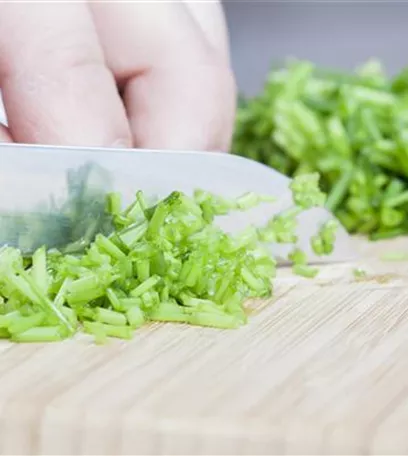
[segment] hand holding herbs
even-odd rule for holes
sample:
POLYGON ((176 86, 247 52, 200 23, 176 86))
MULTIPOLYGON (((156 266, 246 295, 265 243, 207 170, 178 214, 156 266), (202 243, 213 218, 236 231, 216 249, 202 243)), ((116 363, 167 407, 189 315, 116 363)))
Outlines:
MULTIPOLYGON (((308 267, 305 255, 296 246, 296 217, 301 211, 324 204, 325 197, 318 187, 318 176, 313 174, 299 177, 292 182, 293 207, 277 215, 263 228, 250 227, 241 234, 231 235, 224 232, 214 224, 214 218, 231 210, 244 210, 271 199, 250 193, 232 201, 201 191, 196 191, 193 198, 177 191, 152 206, 147 206, 143 193, 139 192, 131 205, 123 209, 119 193, 108 194, 107 206, 114 228, 110 233, 99 233, 83 252, 69 253, 40 247, 29 257, 23 256, 17 248, 6 246, 0 247, 0 336, 18 342, 36 342, 57 341, 71 337, 80 330, 91 334, 102 344, 108 337, 131 338, 135 330, 150 321, 175 322, 219 328, 237 328, 247 322, 244 304, 247 298, 271 296, 276 263, 264 242, 290 243, 294 246, 291 257, 296 273, 312 278, 318 270, 308 267)), ((329 220, 311 240, 314 250, 320 255, 329 254, 333 248, 336 223, 329 220)))
POLYGON ((355 74, 342 74, 325 71, 306 61, 290 62, 285 68, 271 71, 263 91, 253 99, 243 100, 237 115, 233 152, 267 164, 289 176, 296 176, 304 173, 317 172, 321 175, 321 187, 328 195, 326 207, 333 212, 349 232, 368 235, 372 239, 389 238, 408 233, 408 69, 391 80, 387 78, 378 62, 370 61, 356 70, 355 74))

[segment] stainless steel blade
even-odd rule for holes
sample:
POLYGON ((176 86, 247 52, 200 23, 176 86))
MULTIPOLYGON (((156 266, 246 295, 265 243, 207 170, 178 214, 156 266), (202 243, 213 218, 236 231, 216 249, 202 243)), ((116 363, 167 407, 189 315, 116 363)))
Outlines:
MULTIPOLYGON (((131 201, 137 190, 142 189, 147 196, 164 197, 176 189, 191 194, 195 189, 200 188, 227 197, 235 197, 249 191, 277 197, 277 203, 267 203, 243 213, 237 212, 217 219, 217 223, 228 232, 235 232, 245 229, 251 224, 259 226, 265 223, 274 215, 292 204, 289 188, 290 179, 268 167, 253 161, 236 156, 222 153, 146 150, 133 150, 5 144, 0 146, 0 214, 0 243, 17 244, 19 248, 25 249, 20 240, 12 239, 13 232, 5 237, 5 230, 1 228, 6 222, 7 214, 41 214, 48 218, 46 235, 35 241, 39 244, 45 240, 52 246, 55 230, 64 231, 64 219, 59 217, 58 209, 68 198, 70 190, 67 176, 89 164, 93 165, 98 170, 86 184, 105 192, 113 190, 122 193, 124 203, 131 201)), ((334 253, 328 257, 316 257, 310 247, 310 236, 315 233, 323 222, 333 217, 327 210, 319 208, 307 211, 299 216, 299 246, 307 252, 312 262, 334 262, 352 260, 355 256, 351 238, 343 228, 339 228, 334 253)), ((283 261, 289 251, 286 245, 271 245, 271 251, 283 261)), ((30 239, 29 246, 35 231, 33 226, 24 226, 25 240, 30 239)))

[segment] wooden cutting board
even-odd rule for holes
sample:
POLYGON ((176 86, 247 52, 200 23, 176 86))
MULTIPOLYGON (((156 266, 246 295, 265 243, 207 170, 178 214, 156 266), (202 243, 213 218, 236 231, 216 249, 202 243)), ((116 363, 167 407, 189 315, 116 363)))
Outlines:
POLYGON ((294 277, 286 270, 279 271, 274 298, 267 302, 251 302, 252 316, 248 325, 240 330, 224 331, 167 324, 154 324, 139 331, 132 342, 114 341, 103 347, 95 346, 84 338, 59 344, 41 345, 15 345, 4 342, 0 347, 0 454, 99 454, 346 454, 408 454, 408 263, 382 263, 378 258, 382 250, 408 250, 408 240, 402 239, 396 242, 358 246, 365 253, 361 264, 369 274, 363 281, 356 281, 352 272, 355 264, 328 266, 313 280, 294 277))

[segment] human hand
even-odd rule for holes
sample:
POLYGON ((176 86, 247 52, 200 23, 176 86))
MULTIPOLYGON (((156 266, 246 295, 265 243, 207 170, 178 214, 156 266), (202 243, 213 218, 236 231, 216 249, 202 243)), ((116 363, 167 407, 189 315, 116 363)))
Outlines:
POLYGON ((0 141, 9 141, 58 145, 210 150, 228 150, 232 133, 235 108, 235 83, 229 66, 228 43, 221 6, 218 2, 201 3, 184 1, 160 3, 146 1, 130 3, 85 3, 14 3, 8 2, 0 4, 0 83, 8 120, 8 128, 0 126, 0 141))

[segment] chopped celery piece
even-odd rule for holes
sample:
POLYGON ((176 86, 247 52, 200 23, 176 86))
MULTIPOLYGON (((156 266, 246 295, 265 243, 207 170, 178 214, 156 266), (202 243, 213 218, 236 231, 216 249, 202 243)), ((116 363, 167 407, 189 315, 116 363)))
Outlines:
POLYGON ((120 260, 126 257, 125 253, 124 253, 110 240, 101 234, 97 234, 95 241, 95 245, 101 249, 103 251, 104 251, 115 260, 120 260))
POLYGON ((7 328, 12 335, 24 332, 34 327, 40 326, 44 321, 46 317, 44 313, 38 313, 33 315, 25 317, 20 317, 15 319, 9 324, 7 328))
POLYGON ((112 288, 108 288, 106 291, 106 295, 113 309, 119 312, 119 311, 123 310, 124 307, 120 299, 112 288))
POLYGON ((165 302, 160 304, 157 308, 155 308, 153 312, 149 313, 149 319, 153 321, 172 322, 188 323, 189 317, 184 308, 175 304, 165 302))
POLYGON ((140 298, 124 298, 120 299, 120 301, 121 306, 123 306, 125 310, 127 310, 133 307, 140 307, 142 304, 142 299, 140 298))
POLYGON ((107 212, 115 216, 120 215, 122 203, 121 205, 121 195, 116 192, 112 192, 114 193, 110 193, 107 197, 107 212))
POLYGON ((117 235, 124 244, 130 249, 144 236, 147 230, 148 226, 147 222, 143 221, 142 223, 138 224, 131 225, 122 230, 117 233, 117 235))
POLYGON ((145 317, 143 311, 138 307, 134 306, 127 310, 126 315, 128 322, 131 327, 135 329, 142 326, 143 325, 145 321, 145 317))
POLYGON ((148 280, 150 276, 150 261, 147 257, 147 259, 141 259, 137 262, 136 266, 138 279, 143 282, 148 280))
POLYGON ((334 220, 330 220, 322 225, 318 233, 311 238, 311 244, 314 251, 317 255, 327 255, 332 253, 334 247, 335 237, 335 233, 337 228, 337 224, 334 220))
POLYGON ((152 276, 143 282, 134 289, 130 291, 130 295, 135 298, 141 296, 157 285, 157 284, 160 280, 160 277, 156 276, 152 276))
POLYGON ((353 270, 353 274, 356 279, 361 279, 366 277, 367 276, 367 272, 361 268, 356 268, 354 269, 353 270))
POLYGON ((380 258, 383 261, 397 261, 395 262, 402 261, 408 261, 408 252, 385 252, 387 253, 383 253, 380 258))
POLYGON ((42 293, 43 292, 46 293, 48 289, 48 279, 47 266, 46 251, 45 247, 41 247, 34 252, 32 259, 32 275, 34 280, 37 284, 42 293))
POLYGON ((124 326, 118 326, 102 323, 88 322, 84 322, 84 328, 85 332, 89 333, 101 338, 109 337, 113 337, 123 339, 132 339, 133 331, 131 327, 123 325, 124 326))
POLYGON ((307 262, 307 257, 305 253, 299 249, 295 249, 294 251, 289 254, 289 259, 296 265, 305 265, 307 262))
POLYGON ((77 303, 83 303, 91 301, 104 295, 105 291, 104 291, 99 279, 96 275, 90 275, 88 276, 79 278, 72 282, 67 289, 67 300, 70 305, 74 305, 77 303))
POLYGON ((95 340, 95 341, 99 346, 99 344, 103 344, 107 343, 108 337, 102 323, 98 323, 86 321, 83 323, 84 332, 94 336, 95 340))
POLYGON ((298 275, 301 276, 308 278, 314 278, 318 273, 318 269, 306 265, 300 264, 296 264, 294 265, 293 266, 293 272, 298 275))
POLYGON ((238 328, 241 324, 240 319, 233 315, 223 314, 218 314, 206 312, 199 312, 189 315, 188 322, 193 325, 205 326, 223 329, 233 329, 238 328))
POLYGON ((64 314, 67 319, 71 324, 73 328, 76 328, 78 324, 78 318, 74 310, 68 307, 63 306, 61 309, 61 313, 64 314))
POLYGON ((8 328, 13 322, 17 320, 21 317, 21 313, 18 311, 12 311, 4 315, 0 315, 0 328, 8 328))
POLYGON ((110 309, 98 308, 95 313, 95 320, 104 323, 111 325, 117 326, 121 326, 126 325, 126 318, 123 314, 110 309))
POLYGON ((38 327, 31 328, 23 332, 12 335, 11 339, 16 342, 35 343, 49 342, 53 342, 60 341, 64 339, 64 335, 59 326, 44 326, 38 327))

